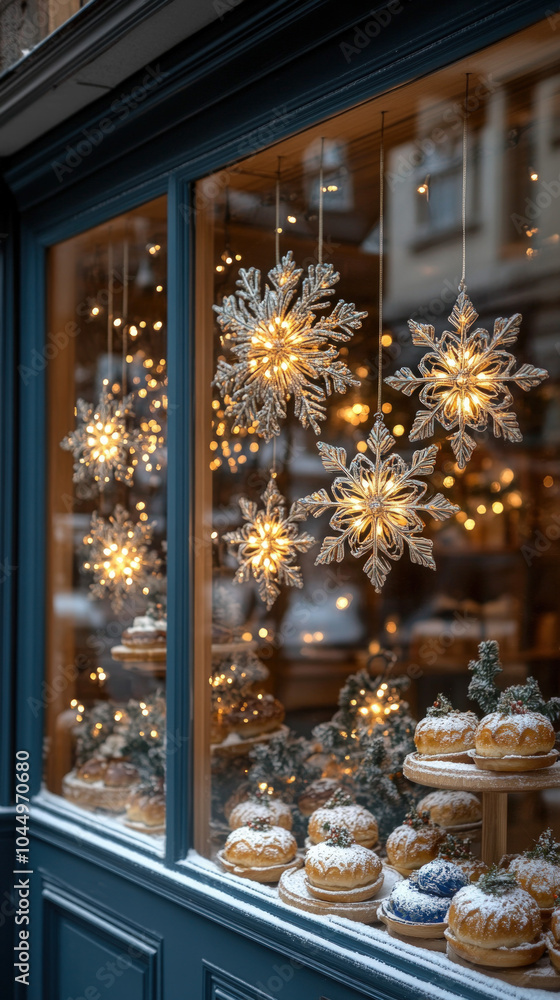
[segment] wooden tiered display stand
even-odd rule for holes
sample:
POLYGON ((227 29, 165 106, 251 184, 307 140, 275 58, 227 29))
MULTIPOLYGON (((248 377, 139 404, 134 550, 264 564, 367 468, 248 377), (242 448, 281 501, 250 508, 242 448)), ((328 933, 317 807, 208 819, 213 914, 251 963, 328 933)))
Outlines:
MULTIPOLYGON (((560 786, 560 761, 542 769, 515 773, 487 771, 482 770, 473 763, 458 763, 447 760, 435 760, 412 752, 406 757, 403 767, 404 776, 414 782, 430 787, 449 790, 457 789, 480 793, 482 800, 482 837, 481 852, 483 861, 490 865, 498 863, 507 852, 507 816, 508 794, 512 792, 527 792, 560 786)), ((560 973, 556 972, 546 956, 533 966, 520 969, 492 969, 467 963, 456 955, 448 944, 448 955, 453 961, 520 987, 556 991, 560 990, 560 973)))

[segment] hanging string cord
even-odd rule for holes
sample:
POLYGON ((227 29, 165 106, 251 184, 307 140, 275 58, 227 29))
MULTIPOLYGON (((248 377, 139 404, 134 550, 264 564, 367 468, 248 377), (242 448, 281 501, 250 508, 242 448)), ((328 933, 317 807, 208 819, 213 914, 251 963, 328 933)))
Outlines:
POLYGON ((125 240, 123 247, 123 306, 122 329, 122 391, 123 399, 126 394, 127 383, 126 366, 127 344, 127 328, 128 306, 128 273, 129 253, 128 240, 125 240))
POLYGON ((107 326, 107 383, 109 386, 111 379, 112 358, 113 344, 113 247, 111 242, 108 247, 108 303, 107 326))
POLYGON ((276 437, 274 437, 273 440, 272 460, 271 475, 272 479, 277 477, 276 460, 276 437))
POLYGON ((276 266, 280 265, 280 189, 281 171, 280 169, 281 157, 278 157, 278 162, 276 186, 276 212, 275 235, 275 246, 276 266))
POLYGON ((469 74, 467 72, 465 86, 465 97, 463 123, 462 162, 462 272, 460 286, 460 290, 465 290, 466 264, 466 201, 467 179, 467 169, 468 135, 467 122, 469 90, 469 74))
POLYGON ((318 241, 317 259, 319 264, 323 263, 324 222, 324 138, 321 138, 320 168, 319 175, 319 196, 318 241))
POLYGON ((378 376, 377 399, 377 413, 380 418, 382 411, 382 368, 383 364, 382 353, 383 317, 383 275, 384 253, 384 160, 385 156, 384 143, 384 124, 385 112, 381 112, 381 130, 379 160, 379 260, 378 283, 378 376))

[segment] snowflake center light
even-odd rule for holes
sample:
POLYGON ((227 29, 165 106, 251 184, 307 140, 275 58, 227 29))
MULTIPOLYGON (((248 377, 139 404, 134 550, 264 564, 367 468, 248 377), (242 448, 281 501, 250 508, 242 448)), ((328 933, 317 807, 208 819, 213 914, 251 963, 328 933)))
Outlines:
POLYGON ((278 383, 287 382, 282 376, 299 360, 295 353, 302 338, 293 329, 288 320, 279 316, 274 316, 268 325, 258 331, 251 339, 251 354, 249 365, 252 372, 273 380, 278 383))
POLYGON ((286 547, 290 541, 281 523, 277 519, 265 520, 261 520, 255 523, 255 532, 249 536, 247 553, 255 569, 259 569, 261 565, 276 574, 279 565, 286 556, 286 547))

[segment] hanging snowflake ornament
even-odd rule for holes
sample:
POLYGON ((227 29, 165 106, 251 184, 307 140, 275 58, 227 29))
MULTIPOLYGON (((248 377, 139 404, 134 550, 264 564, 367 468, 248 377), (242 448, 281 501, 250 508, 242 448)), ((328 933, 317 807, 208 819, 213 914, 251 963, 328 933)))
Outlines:
POLYGON ((333 500, 324 488, 298 501, 303 508, 316 517, 333 508, 330 524, 339 534, 325 538, 315 564, 326 564, 344 559, 346 541, 354 558, 369 555, 363 569, 379 594, 391 568, 391 562, 401 558, 406 544, 412 562, 432 569, 436 568, 432 553, 433 541, 421 536, 424 525, 421 515, 426 514, 441 522, 460 510, 439 493, 430 498, 426 498, 427 486, 416 477, 432 475, 438 448, 434 445, 414 453, 409 467, 398 453, 385 457, 396 442, 383 423, 382 417, 379 413, 366 443, 374 457, 373 461, 365 454, 359 452, 348 467, 345 449, 318 442, 322 462, 326 472, 340 473, 331 485, 333 500))
POLYGON ((417 412, 410 435, 411 442, 433 436, 436 419, 446 431, 456 430, 448 437, 459 468, 464 469, 477 443, 466 430, 484 431, 491 419, 494 436, 513 442, 520 442, 522 437, 516 415, 510 408, 513 399, 507 384, 512 383, 527 391, 548 377, 548 371, 525 364, 515 370, 516 358, 503 348, 516 341, 522 317, 518 312, 511 317, 495 319, 493 334, 481 328, 470 331, 478 316, 463 285, 449 319, 453 330, 444 332, 438 340, 433 326, 409 320, 413 345, 430 348, 418 365, 420 374, 415 376, 410 368, 404 367, 384 381, 409 396, 419 387, 419 400, 425 408, 417 412))
POLYGON ((236 557, 239 567, 235 576, 235 583, 247 583, 252 575, 257 583, 259 596, 270 610, 279 594, 281 584, 301 588, 303 584, 300 566, 294 564, 297 554, 308 551, 317 540, 307 533, 298 534, 298 523, 306 519, 306 514, 297 503, 293 504, 287 514, 286 501, 277 488, 273 475, 261 497, 265 506, 259 510, 256 503, 243 498, 238 501, 245 523, 235 531, 225 534, 224 539, 232 550, 237 547, 236 557))
POLYGON ((304 428, 312 427, 316 434, 320 434, 320 422, 326 418, 325 400, 333 391, 345 393, 348 387, 358 385, 347 365, 338 359, 339 350, 333 343, 348 342, 368 313, 357 311, 355 305, 340 300, 329 314, 315 315, 327 309, 340 275, 331 264, 310 265, 298 297, 298 286, 303 269, 297 268, 290 250, 268 274, 269 283, 261 297, 261 272, 255 268, 239 270, 237 293, 224 298, 222 306, 214 306, 223 335, 222 342, 230 348, 235 360, 230 362, 220 359, 213 383, 218 389, 226 405, 225 413, 241 428, 256 426, 258 434, 267 441, 280 433, 280 423, 287 417, 287 402, 293 398, 295 416, 304 428))
POLYGON ((108 596, 115 612, 124 611, 127 598, 136 597, 139 591, 146 597, 157 590, 160 573, 161 561, 155 550, 149 548, 154 525, 147 522, 133 523, 129 514, 121 505, 117 505, 113 513, 107 519, 94 512, 91 518, 89 533, 83 539, 86 550, 86 558, 83 564, 84 569, 93 573, 93 582, 90 586, 91 597, 101 599, 108 596))
POLYGON ((114 479, 129 486, 132 485, 134 468, 131 463, 130 452, 138 443, 138 431, 127 431, 127 418, 133 417, 132 396, 127 396, 120 400, 113 399, 104 386, 98 404, 91 404, 81 399, 77 400, 76 408, 78 421, 77 427, 64 438, 60 445, 62 449, 72 452, 74 459, 73 483, 80 483, 95 480, 101 492, 114 479))

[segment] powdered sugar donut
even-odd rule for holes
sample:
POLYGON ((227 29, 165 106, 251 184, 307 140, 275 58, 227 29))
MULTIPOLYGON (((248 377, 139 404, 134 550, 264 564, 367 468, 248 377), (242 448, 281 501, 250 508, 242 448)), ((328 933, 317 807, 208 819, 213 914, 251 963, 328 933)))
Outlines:
POLYGON ((414 813, 409 813, 403 824, 395 829, 389 836, 386 843, 386 849, 389 862, 400 870, 407 870, 412 871, 435 859, 437 855, 439 846, 444 835, 441 829, 430 822, 426 813, 421 818, 414 813))
POLYGON ((223 850, 223 855, 227 861, 240 867, 253 868, 263 868, 287 864, 295 858, 297 850, 297 843, 291 832, 282 827, 269 825, 266 821, 260 820, 251 825, 239 827, 230 833, 223 850))
POLYGON ((432 707, 428 709, 426 717, 417 724, 414 739, 418 752, 425 755, 434 755, 442 753, 456 753, 463 752, 474 747, 476 729, 478 722, 477 717, 471 712, 461 712, 454 710, 449 700, 440 694, 436 699, 432 707))
POLYGON ((378 839, 378 828, 376 819, 367 809, 353 802, 350 797, 341 791, 334 794, 325 805, 314 812, 309 820, 308 831, 309 836, 313 843, 318 843, 327 840, 333 827, 344 827, 348 829, 357 843, 369 848, 374 846, 378 839))
POLYGON ((484 717, 479 724, 476 734, 475 745, 477 754, 484 757, 529 756, 548 753, 553 749, 555 741, 555 731, 550 721, 538 712, 529 712, 520 708, 510 713, 494 712, 484 717))
POLYGON ((418 804, 417 811, 420 816, 423 811, 428 812, 432 821, 442 827, 449 828, 479 822, 482 818, 482 808, 480 800, 472 792, 458 790, 437 790, 426 795, 418 804))
POLYGON ((533 898, 516 884, 514 877, 510 873, 491 870, 476 883, 461 889, 454 897, 448 915, 449 927, 459 942, 485 949, 512 948, 531 943, 538 939, 543 928, 539 908, 533 898))
POLYGON ((306 854, 305 869, 309 882, 317 887, 335 890, 344 889, 352 889, 377 882, 382 870, 382 863, 375 853, 361 845, 355 843, 350 833, 344 828, 334 827, 329 839, 312 846, 306 854))
POLYGON ((250 820, 266 818, 270 820, 271 825, 282 827, 288 830, 292 830, 292 813, 290 807, 280 799, 272 799, 267 795, 259 799, 253 797, 236 805, 231 812, 229 818, 229 825, 232 830, 247 825, 250 820))

